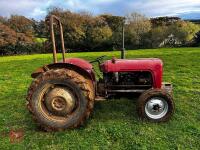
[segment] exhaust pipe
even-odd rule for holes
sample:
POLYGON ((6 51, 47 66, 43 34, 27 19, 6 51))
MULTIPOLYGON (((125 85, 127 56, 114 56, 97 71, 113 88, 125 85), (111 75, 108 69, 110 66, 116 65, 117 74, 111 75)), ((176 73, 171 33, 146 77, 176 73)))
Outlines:
POLYGON ((123 17, 122 20, 123 18, 122 23, 122 44, 121 55, 121 59, 125 59, 125 32, 124 34, 125 30, 125 19, 127 18, 123 17))

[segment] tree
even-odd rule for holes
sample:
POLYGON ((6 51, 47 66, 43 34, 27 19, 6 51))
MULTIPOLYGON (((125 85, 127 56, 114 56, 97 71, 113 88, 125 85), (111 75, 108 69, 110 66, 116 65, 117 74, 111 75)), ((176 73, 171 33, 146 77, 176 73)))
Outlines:
POLYGON ((145 35, 150 32, 151 28, 151 23, 149 19, 144 16, 137 13, 132 13, 127 16, 127 23, 125 32, 126 38, 126 43, 132 47, 133 48, 138 48, 142 46, 145 40, 145 35))
POLYGON ((197 32, 193 39, 188 43, 188 46, 196 46, 194 47, 199 46, 200 46, 200 31, 198 32, 197 32))
POLYGON ((8 19, 7 24, 9 26, 17 32, 19 33, 23 33, 30 37, 34 36, 33 35, 33 24, 32 20, 29 19, 23 16, 13 15, 8 19))
POLYGON ((188 41, 192 40, 196 34, 197 33, 200 31, 200 26, 197 24, 191 23, 193 22, 186 21, 181 25, 183 26, 180 25, 182 29, 187 35, 185 40, 188 41))
MULTIPOLYGON (((85 32, 83 27, 84 21, 85 23, 85 18, 83 17, 79 14, 70 12, 71 11, 63 11, 62 9, 56 8, 54 8, 50 10, 48 15, 54 14, 60 18, 63 25, 64 34, 65 44, 66 47, 71 49, 80 48, 83 43, 83 42, 85 38, 85 32)), ((59 32, 58 28, 55 28, 57 40, 59 37, 59 32)), ((59 45, 60 45, 59 41, 58 44, 59 45)), ((49 37, 50 39, 50 34, 49 37)))
POLYGON ((152 36, 152 47, 157 48, 155 47, 164 46, 169 46, 170 43, 170 46, 177 46, 184 45, 190 41, 192 40, 196 33, 200 30, 200 26, 191 22, 181 20, 180 18, 174 17, 161 17, 159 18, 151 19, 152 25, 153 23, 151 32, 152 36), (170 41, 174 41, 175 42, 170 42, 170 41), (171 45, 172 44, 174 45, 171 45))
POLYGON ((166 31, 167 31, 167 27, 165 26, 157 26, 159 27, 152 28, 151 32, 150 30, 151 34, 151 40, 152 48, 156 48, 159 47, 162 42, 166 39, 168 35, 166 31))
POLYGON ((23 43, 32 43, 32 38, 28 37, 24 34, 22 33, 18 33, 14 30, 7 26, 7 25, 0 23, 0 46, 8 45, 8 44, 12 45, 16 45, 15 44, 20 42, 23 43))
POLYGON ((85 41, 86 46, 88 49, 97 50, 101 49, 104 50, 110 47, 112 47, 112 41, 111 43, 112 33, 113 33, 111 29, 108 25, 104 18, 102 16, 98 16, 96 17, 92 17, 87 20, 84 26, 86 37, 84 43, 85 41))
MULTIPOLYGON (((69 11, 64 11, 60 9, 55 8, 48 13, 50 14, 48 15, 53 14, 61 18, 61 20, 63 24, 64 33, 64 37, 66 45, 66 47, 70 49, 83 50, 98 50, 98 48, 108 45, 109 45, 110 41, 110 37, 112 36, 112 31, 103 17, 99 16, 95 17, 90 14, 85 12, 79 13, 73 13, 69 11)), ((59 34, 60 33, 56 32, 56 37, 59 38, 59 34)), ((60 43, 57 44, 60 45, 60 43)))
POLYGON ((39 21, 35 21, 37 20, 32 19, 33 25, 32 24, 34 32, 34 33, 36 37, 41 37, 39 38, 43 37, 47 37, 47 34, 49 34, 47 30, 45 21, 41 20, 39 21))
POLYGON ((5 23, 7 22, 7 18, 6 18, 2 16, 0 16, 0 23, 6 24, 5 23))
POLYGON ((164 26, 168 26, 173 24, 176 23, 176 22, 181 20, 181 18, 177 17, 169 17, 165 16, 167 17, 161 17, 151 18, 150 20, 152 24, 152 27, 164 26))
POLYGON ((106 48, 108 46, 110 46, 110 42, 112 35, 112 30, 107 26, 103 27, 99 27, 91 28, 90 32, 89 30, 88 33, 89 31, 88 35, 91 41, 87 44, 89 44, 89 48, 94 49, 92 50, 97 49, 95 50, 106 48))
POLYGON ((173 46, 184 45, 193 39, 193 38, 198 31, 200 31, 200 27, 197 25, 193 23, 186 21, 180 20, 176 22, 175 23, 170 25, 171 26, 166 26, 166 28, 167 28, 165 32, 166 32, 166 38, 171 35, 173 36, 173 39, 177 41, 175 45, 173 46))
POLYGON ((107 14, 102 15, 100 16, 103 17, 112 31, 113 32, 112 35, 111 43, 114 49, 117 49, 122 47, 121 45, 122 41, 121 43, 122 37, 122 26, 124 22, 125 18, 120 16, 115 16, 107 14))
MULTIPOLYGON (((26 50, 28 49, 27 45, 31 45, 33 41, 32 42, 32 38, 28 37, 23 33, 18 33, 14 30, 12 29, 8 26, 0 22, 0 55, 11 54, 21 54, 27 52, 26 50)), ((33 50, 38 50, 36 49, 35 49, 33 50)))

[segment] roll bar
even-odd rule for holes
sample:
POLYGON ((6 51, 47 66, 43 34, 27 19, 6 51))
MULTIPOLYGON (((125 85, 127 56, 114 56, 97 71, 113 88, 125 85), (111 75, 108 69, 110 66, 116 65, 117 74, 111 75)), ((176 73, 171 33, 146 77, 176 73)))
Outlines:
POLYGON ((55 36, 54 25, 55 21, 58 21, 56 22, 59 26, 60 32, 61 43, 62 49, 62 59, 64 63, 65 61, 65 47, 64 42, 63 29, 61 21, 58 17, 54 15, 51 15, 46 18, 46 22, 49 23, 50 29, 51 38, 53 47, 53 59, 54 63, 57 63, 57 52, 56 47, 55 36))

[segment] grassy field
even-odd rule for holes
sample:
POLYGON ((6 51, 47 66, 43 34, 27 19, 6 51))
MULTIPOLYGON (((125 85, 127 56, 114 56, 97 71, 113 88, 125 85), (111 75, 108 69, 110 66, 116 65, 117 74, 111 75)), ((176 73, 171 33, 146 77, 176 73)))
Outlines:
MULTIPOLYGON (((156 124, 139 120, 136 114, 135 107, 135 102, 138 98, 128 99, 129 98, 114 99, 95 103, 94 111, 92 115, 85 126, 77 129, 61 132, 47 133, 39 130, 33 121, 25 106, 25 98, 28 87, 32 80, 29 75, 38 67, 52 62, 52 54, 42 55, 19 56, 7 57, 0 57, 0 149, 46 149, 50 150, 65 149, 128 149, 132 150, 137 149, 176 149, 180 150, 193 149, 200 149, 200 48, 178 48, 176 49, 164 49, 128 51, 127 58, 152 57, 161 58, 164 62, 164 80, 173 83, 174 89, 174 99, 176 106, 175 114, 171 120, 167 123, 156 124), (11 130, 22 130, 24 133, 24 138, 20 141, 16 143, 11 143, 8 134, 11 130)), ((102 55, 115 56, 119 57, 120 52, 102 52, 98 53, 75 53, 65 55, 68 57, 78 57, 90 60, 102 55)))

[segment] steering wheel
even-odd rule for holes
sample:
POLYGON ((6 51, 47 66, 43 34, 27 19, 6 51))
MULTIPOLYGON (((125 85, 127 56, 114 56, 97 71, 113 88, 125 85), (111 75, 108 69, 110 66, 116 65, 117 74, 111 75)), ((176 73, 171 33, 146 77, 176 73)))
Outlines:
POLYGON ((101 56, 92 61, 89 62, 92 63, 98 62, 100 64, 101 63, 103 59, 107 57, 108 56, 105 55, 101 56))

